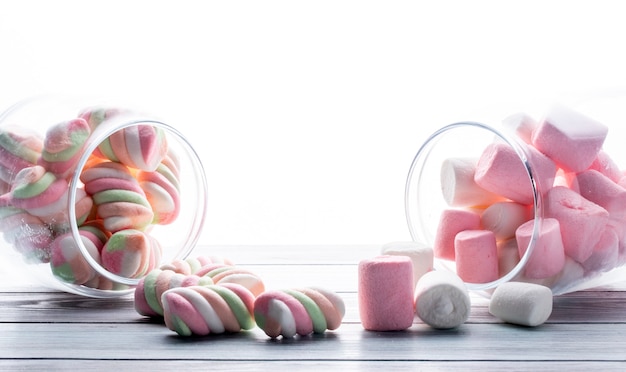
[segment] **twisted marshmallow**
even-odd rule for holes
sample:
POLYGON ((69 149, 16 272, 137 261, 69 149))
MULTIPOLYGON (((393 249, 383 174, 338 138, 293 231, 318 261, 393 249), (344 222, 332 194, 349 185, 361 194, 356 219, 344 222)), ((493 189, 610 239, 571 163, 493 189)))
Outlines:
POLYGON ((163 316, 163 312, 162 297, 163 293, 170 289, 182 287, 210 285, 214 283, 210 277, 201 277, 191 274, 186 274, 180 273, 170 270, 154 269, 138 282, 134 295, 134 303, 136 311, 141 315, 153 317, 163 316))
POLYGON ((161 265, 160 270, 169 270, 186 275, 196 274, 200 269, 206 266, 214 264, 229 265, 233 265, 233 262, 230 260, 225 258, 214 256, 201 256, 193 258, 189 257, 183 260, 181 259, 177 259, 165 264, 161 265))
POLYGON ((154 219, 153 223, 160 224, 169 224, 175 221, 180 212, 180 204, 179 167, 178 160, 170 152, 156 168, 154 172, 138 171, 137 178, 141 187, 144 191, 154 213, 154 219))
POLYGON ((78 161, 82 153, 88 138, 91 133, 88 123, 83 118, 77 118, 72 120, 60 123, 50 128, 46 134, 39 164, 45 167, 46 169, 60 178, 65 178, 73 172, 78 161))
MULTIPOLYGON (((154 171, 162 160, 167 152, 167 143, 164 131, 159 127, 141 124, 124 128, 114 133, 102 142, 94 153, 94 155, 108 159, 112 161, 119 162, 130 167, 150 172, 154 171)), ((123 110, 104 108, 93 108, 84 111, 78 116, 88 122, 90 126, 93 130, 107 120, 116 116, 128 113, 127 111, 123 110)))
POLYGON ((90 168, 84 170, 79 179, 84 183, 86 192, 91 195, 96 206, 98 216, 103 219, 106 229, 112 232, 129 229, 145 230, 152 222, 154 215, 142 189, 129 169, 120 163, 110 162, 96 163, 90 168))
POLYGON ((123 277, 132 278, 141 278, 159 265, 162 254, 162 248, 159 242, 153 237, 141 231, 132 229, 117 231, 110 237, 102 249, 101 256, 102 266, 108 271, 123 277))
POLYGON ((336 293, 320 288, 298 288, 300 289, 267 291, 257 297, 254 304, 254 314, 257 325, 272 339, 282 335, 285 339, 297 335, 305 336, 314 332, 321 333, 338 328, 345 314, 345 305, 343 301, 336 293))
POLYGON ((12 183, 15 176, 21 169, 36 165, 43 148, 43 141, 36 133, 24 128, 9 126, 10 127, 0 128, 0 180, 10 185, 12 183))
POLYGON ((219 284, 232 283, 239 284, 250 290, 255 297, 264 292, 265 288, 263 281, 259 276, 247 269, 236 266, 216 263, 203 266, 194 274, 200 276, 206 276, 211 277, 214 282, 219 284))
POLYGON ((182 336, 217 334, 228 332, 237 332, 253 328, 255 323, 253 318, 254 304, 254 295, 244 287, 237 284, 228 283, 205 286, 179 287, 166 291, 162 296, 163 309, 165 323, 168 328, 182 336))

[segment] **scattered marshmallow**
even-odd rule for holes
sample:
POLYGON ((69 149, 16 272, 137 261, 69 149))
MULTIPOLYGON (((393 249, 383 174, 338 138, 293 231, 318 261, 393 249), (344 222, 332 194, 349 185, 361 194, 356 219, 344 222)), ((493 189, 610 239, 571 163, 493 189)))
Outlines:
POLYGON ((434 270, 424 275, 418 282, 415 293, 415 306, 417 316, 425 323, 434 328, 443 329, 448 329, 457 327, 463 324, 469 317, 471 306, 468 290, 462 280, 452 272, 441 270, 434 270))
POLYGON ((383 255, 363 260, 358 264, 358 300, 360 317, 362 325, 366 330, 377 331, 395 331, 408 329, 412 325, 414 317, 413 286, 413 268, 411 260, 405 256, 383 255))
POLYGON ((532 327, 543 324, 548 319, 552 312, 553 302, 553 295, 551 290, 547 287, 538 284, 517 282, 507 282, 499 285, 493 293, 489 305, 489 312, 496 317, 508 323, 532 327))

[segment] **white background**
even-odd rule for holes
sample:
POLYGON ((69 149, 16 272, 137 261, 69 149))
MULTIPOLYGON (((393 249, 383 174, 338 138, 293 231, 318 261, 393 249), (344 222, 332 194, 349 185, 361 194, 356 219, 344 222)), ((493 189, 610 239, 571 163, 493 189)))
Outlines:
POLYGON ((20 99, 44 93, 87 93, 121 98, 149 107, 188 136, 200 154, 208 173, 210 198, 207 222, 200 242, 204 244, 377 244, 409 238, 404 215, 404 185, 409 166, 420 144, 435 129, 456 120, 477 120, 484 111, 509 104, 626 86, 626 24, 620 1, 249 1, 49 1, 0 1, 0 105, 3 109, 20 99))

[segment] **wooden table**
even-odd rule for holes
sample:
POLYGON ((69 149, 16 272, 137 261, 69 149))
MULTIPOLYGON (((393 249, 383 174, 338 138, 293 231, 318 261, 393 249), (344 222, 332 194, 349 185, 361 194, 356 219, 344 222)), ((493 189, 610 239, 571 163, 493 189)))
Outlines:
POLYGON ((533 328, 503 324, 487 312, 488 300, 474 294, 471 319, 455 330, 434 330, 416 320, 409 330, 401 332, 365 332, 360 323, 357 304, 357 265, 360 260, 377 254, 380 246, 367 246, 283 246, 279 247, 247 246, 199 247, 192 255, 212 254, 231 258, 237 264, 251 269, 263 278, 268 290, 297 286, 323 286, 339 293, 346 302, 347 312, 341 327, 334 332, 291 339, 270 339, 258 328, 243 333, 186 338, 180 337, 160 323, 148 320, 135 312, 131 296, 113 300, 93 299, 49 290, 22 282, 6 281, 0 288, 0 370, 153 370, 266 370, 270 369, 309 370, 384 370, 395 369, 418 370, 556 370, 626 370, 626 285, 591 290, 555 297, 553 314, 545 325, 533 328))

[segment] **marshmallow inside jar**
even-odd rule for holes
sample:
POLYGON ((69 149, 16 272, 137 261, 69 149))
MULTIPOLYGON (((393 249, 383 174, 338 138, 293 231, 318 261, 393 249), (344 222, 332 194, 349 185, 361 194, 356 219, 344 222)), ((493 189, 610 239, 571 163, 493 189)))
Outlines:
POLYGON ((187 257, 197 244, 205 218, 207 199, 207 184, 203 165, 189 140, 172 125, 130 106, 98 97, 56 96, 42 96, 22 101, 0 114, 0 230, 2 234, 0 256, 10 264, 17 277, 55 289, 95 298, 112 298, 131 294, 142 277, 165 262, 187 257))
POLYGON ((606 100, 591 100, 543 105, 538 110, 513 111, 492 122, 458 122, 444 126, 429 136, 419 149, 410 167, 405 190, 406 216, 412 239, 433 245, 436 269, 453 271, 463 280, 469 289, 488 296, 501 283, 512 281, 536 283, 550 288, 555 295, 613 283, 626 279, 626 159, 619 147, 626 137, 626 129, 619 121, 626 116, 625 94, 619 103, 606 104, 606 100))

